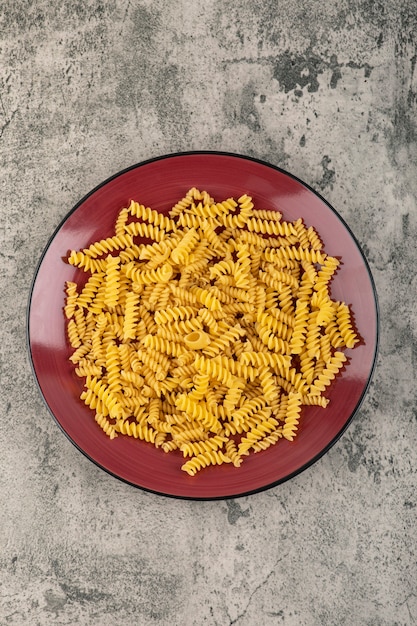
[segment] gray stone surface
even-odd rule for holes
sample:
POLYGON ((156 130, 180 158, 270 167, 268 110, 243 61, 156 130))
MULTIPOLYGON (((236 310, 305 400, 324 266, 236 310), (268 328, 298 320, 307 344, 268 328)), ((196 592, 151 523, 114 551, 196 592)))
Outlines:
POLYGON ((417 457, 415 264, 417 228, 417 8, 414 0, 333 1, 167 0, 74 0, 59 2, 17 0, 1 4, 0 13, 1 322, 0 523, 0 624, 123 626, 131 625, 292 626, 406 626, 417 623, 416 500, 417 457), (110 477, 83 457, 56 428, 35 387, 26 350, 25 319, 29 290, 36 264, 51 233, 70 209, 85 193, 115 172, 143 159, 189 149, 218 149, 256 156, 288 169, 322 193, 347 220, 367 255, 378 289, 381 313, 381 342, 377 369, 367 399, 345 435, 317 464, 289 482, 265 492, 233 501, 197 502, 173 500, 136 490, 110 477))

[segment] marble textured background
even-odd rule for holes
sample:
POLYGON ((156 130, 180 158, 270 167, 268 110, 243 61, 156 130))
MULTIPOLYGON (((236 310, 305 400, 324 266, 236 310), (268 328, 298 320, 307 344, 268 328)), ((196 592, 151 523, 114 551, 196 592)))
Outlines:
POLYGON ((56 3, 39 0, 16 0, 0 6, 0 87, 1 283, 0 560, 0 624, 125 626, 130 625, 287 626, 406 626, 417 623, 416 489, 417 435, 416 384, 417 336, 415 245, 417 233, 417 8, 414 0, 278 0, 179 0, 72 0, 56 3), (223 150, 253 155, 289 170, 322 193, 348 222, 367 255, 378 290, 381 313, 381 341, 377 369, 366 400, 347 432, 325 457, 298 477, 269 491, 237 500, 206 502, 172 500, 136 490, 105 474, 82 456, 57 429, 37 392, 26 351, 25 322, 28 294, 36 264, 51 233, 74 204, 101 181, 131 164, 162 154, 191 149, 223 150))

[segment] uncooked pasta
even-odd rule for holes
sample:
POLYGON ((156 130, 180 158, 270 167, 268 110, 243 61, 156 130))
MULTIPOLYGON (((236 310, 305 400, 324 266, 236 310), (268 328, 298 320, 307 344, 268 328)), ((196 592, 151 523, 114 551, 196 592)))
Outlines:
POLYGON ((216 201, 208 192, 192 188, 165 215, 133 200, 115 214, 114 235, 71 251, 66 262, 89 274, 83 288, 73 281, 66 283, 66 329, 75 374, 83 380, 82 401, 90 408, 96 424, 111 439, 120 436, 133 437, 183 459, 179 467, 191 477, 209 466, 226 464, 238 469, 249 454, 261 452, 285 439, 293 441, 302 426, 303 406, 316 406, 325 411, 329 401, 325 392, 347 364, 345 349, 353 349, 359 340, 348 304, 331 299, 331 282, 341 261, 326 253, 317 230, 300 219, 285 222, 281 213, 257 207, 248 195, 216 201))

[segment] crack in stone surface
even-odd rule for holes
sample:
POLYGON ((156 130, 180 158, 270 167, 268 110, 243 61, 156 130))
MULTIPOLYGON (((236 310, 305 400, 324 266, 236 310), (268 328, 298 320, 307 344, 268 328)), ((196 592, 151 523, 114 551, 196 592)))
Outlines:
MULTIPOLYGON (((268 581, 275 572, 277 565, 281 562, 283 558, 278 559, 271 570, 268 574, 254 589, 250 594, 247 602, 246 606, 242 612, 229 622, 229 626, 234 626, 240 619, 244 618, 248 610, 254 596, 268 581)), ((230 615, 229 618, 230 620, 230 615)))

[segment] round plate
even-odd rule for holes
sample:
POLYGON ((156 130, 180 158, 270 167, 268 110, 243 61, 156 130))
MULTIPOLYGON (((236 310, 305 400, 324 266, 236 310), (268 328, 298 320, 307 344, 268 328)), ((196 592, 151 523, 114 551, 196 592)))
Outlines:
POLYGON ((333 208, 306 184, 284 171, 265 162, 234 154, 214 152, 193 152, 169 155, 147 161, 126 169, 102 183, 79 202, 68 214, 52 236, 41 258, 33 282, 28 311, 28 343, 34 374, 45 402, 60 427, 76 447, 101 468, 118 478, 140 488, 169 496, 197 499, 231 498, 263 490, 293 477, 319 459, 339 438, 360 406, 369 384, 375 364, 378 340, 378 309, 374 283, 366 260, 350 229, 333 208), (224 465, 207 468, 193 477, 180 470, 183 455, 179 452, 166 453, 150 444, 124 436, 110 440, 95 423, 92 412, 79 398, 83 381, 77 378, 68 359, 71 353, 66 337, 63 308, 65 303, 65 281, 77 281, 81 272, 63 261, 70 250, 86 248, 91 242, 113 235, 116 213, 132 199, 165 213, 193 186, 207 191, 218 201, 245 193, 253 197, 256 207, 282 211, 284 220, 304 219, 306 226, 313 225, 321 235, 326 253, 341 258, 342 264, 331 284, 331 298, 350 304, 358 331, 363 341, 352 350, 345 350, 350 362, 325 395, 331 400, 327 408, 303 407, 299 433, 292 443, 283 439, 265 451, 248 456, 240 468, 224 465))

